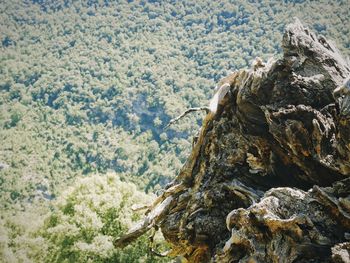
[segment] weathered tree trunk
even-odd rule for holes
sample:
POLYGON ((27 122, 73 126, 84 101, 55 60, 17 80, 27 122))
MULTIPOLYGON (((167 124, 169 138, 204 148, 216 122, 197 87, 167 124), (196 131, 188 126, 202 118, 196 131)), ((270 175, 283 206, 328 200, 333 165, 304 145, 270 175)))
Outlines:
MULTIPOLYGON (((334 45, 321 36, 316 36, 297 21, 287 27, 283 39, 284 58, 264 64, 257 59, 251 70, 241 70, 222 80, 220 86, 228 83, 231 89, 219 103, 216 113, 209 112, 205 119, 198 139, 187 162, 174 182, 177 191, 167 191, 165 197, 160 197, 154 207, 158 208, 164 205, 165 198, 173 197, 162 214, 151 222, 159 225, 165 237, 173 246, 172 255, 184 255, 190 262, 330 262, 349 262, 350 232, 350 93, 342 92, 332 95, 335 89, 348 89, 342 83, 350 74, 350 63, 344 60, 334 45)), ((124 243, 122 238, 117 243, 124 243)))

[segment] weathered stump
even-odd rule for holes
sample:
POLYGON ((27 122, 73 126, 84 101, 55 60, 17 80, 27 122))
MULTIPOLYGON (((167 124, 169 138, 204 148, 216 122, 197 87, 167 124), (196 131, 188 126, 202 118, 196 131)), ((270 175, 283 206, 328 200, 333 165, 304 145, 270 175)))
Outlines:
POLYGON ((182 255, 192 262, 332 262, 349 262, 350 216, 350 96, 344 81, 350 74, 350 63, 343 59, 336 47, 322 36, 315 35, 297 21, 287 27, 283 39, 284 58, 275 61, 271 60, 265 64, 257 59, 251 70, 241 70, 222 80, 219 85, 230 84, 230 90, 219 103, 216 113, 209 113, 205 119, 198 139, 187 162, 174 182, 177 191, 166 191, 167 195, 159 199, 153 208, 158 209, 170 195, 173 199, 153 223, 159 225, 165 237, 172 245, 172 255, 182 255))

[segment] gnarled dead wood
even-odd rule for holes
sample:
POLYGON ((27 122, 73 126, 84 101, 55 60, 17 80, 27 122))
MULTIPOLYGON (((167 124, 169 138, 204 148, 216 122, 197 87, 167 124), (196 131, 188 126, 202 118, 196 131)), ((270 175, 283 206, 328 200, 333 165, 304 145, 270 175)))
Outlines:
POLYGON ((185 111, 180 115, 175 118, 171 119, 167 125, 166 125, 164 129, 168 129, 171 125, 175 123, 187 115, 192 112, 201 111, 205 111, 207 113, 211 110, 207 107, 193 107, 195 108, 190 108, 185 111))
POLYGON ((350 95, 344 87, 350 74, 350 66, 333 44, 322 36, 317 36, 297 20, 287 27, 282 42, 284 54, 280 60, 271 60, 265 64, 257 59, 250 70, 239 70, 219 82, 218 87, 225 87, 214 112, 209 112, 204 119, 198 139, 187 161, 174 181, 175 186, 165 191, 154 203, 143 222, 117 244, 124 244, 156 225, 160 226, 164 236, 172 245, 172 255, 182 255, 192 262, 320 262, 346 262, 349 251, 350 213, 350 95))

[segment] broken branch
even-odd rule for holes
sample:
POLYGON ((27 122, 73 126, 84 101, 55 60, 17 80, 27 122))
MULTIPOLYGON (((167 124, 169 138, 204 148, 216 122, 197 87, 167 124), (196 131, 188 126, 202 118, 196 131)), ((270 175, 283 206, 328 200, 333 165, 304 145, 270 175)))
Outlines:
POLYGON ((209 113, 210 110, 209 107, 193 107, 195 108, 190 108, 188 109, 180 115, 178 117, 171 119, 169 123, 166 125, 164 129, 170 128, 168 127, 170 126, 184 117, 188 114, 192 112, 199 111, 206 111, 206 113, 209 113))

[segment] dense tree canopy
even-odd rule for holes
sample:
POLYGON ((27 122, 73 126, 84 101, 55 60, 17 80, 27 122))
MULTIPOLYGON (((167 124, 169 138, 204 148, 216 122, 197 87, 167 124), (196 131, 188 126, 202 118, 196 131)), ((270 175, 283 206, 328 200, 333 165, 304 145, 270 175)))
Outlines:
POLYGON ((21 211, 29 204, 46 207, 61 194, 62 190, 78 178, 112 171, 118 174, 122 180, 135 183, 140 190, 154 191, 169 182, 179 170, 191 148, 191 137, 197 133, 202 117, 199 113, 188 117, 168 129, 164 129, 170 119, 181 113, 185 108, 206 105, 218 80, 230 72, 250 65, 254 57, 259 56, 266 60, 269 56, 279 56, 281 49, 279 44, 284 26, 296 15, 308 26, 334 40, 345 56, 350 54, 349 24, 349 1, 242 1, 238 0, 214 1, 131 0, 125 1, 78 1, 4 0, 0 6, 0 85, 0 211, 21 211))

